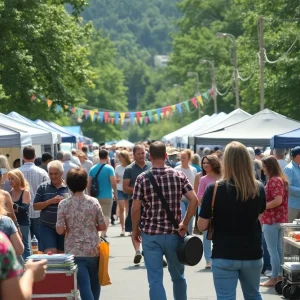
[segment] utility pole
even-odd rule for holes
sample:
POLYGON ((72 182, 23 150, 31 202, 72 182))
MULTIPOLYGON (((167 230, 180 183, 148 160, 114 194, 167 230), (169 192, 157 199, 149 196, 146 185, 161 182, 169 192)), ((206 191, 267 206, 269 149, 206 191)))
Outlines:
MULTIPOLYGON (((188 77, 192 77, 195 76, 195 88, 196 92, 195 96, 198 96, 202 94, 200 94, 199 83, 199 76, 197 72, 188 72, 187 75, 188 77)), ((199 120, 201 116, 201 109, 199 104, 198 106, 198 116, 199 120)))
POLYGON ((260 110, 263 110, 264 108, 264 69, 265 65, 264 56, 264 16, 260 16, 259 21, 259 43, 260 61, 260 110))

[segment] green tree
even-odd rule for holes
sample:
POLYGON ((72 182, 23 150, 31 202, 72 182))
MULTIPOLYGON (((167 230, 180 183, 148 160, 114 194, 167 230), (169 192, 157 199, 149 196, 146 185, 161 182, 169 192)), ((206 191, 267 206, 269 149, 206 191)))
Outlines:
MULTIPOLYGON (((0 84, 2 91, 0 101, 1 112, 6 112, 14 110, 33 118, 49 118, 46 102, 30 102, 31 94, 43 95, 53 100, 53 104, 65 105, 75 105, 85 100, 82 91, 82 87, 92 86, 91 75, 87 62, 88 48, 88 42, 93 28, 90 23, 83 25, 78 15, 86 1, 80 0, 64 1, 0 0, 0 29, 1 33, 0 44, 0 51, 2 59, 0 63, 0 84), (68 3, 74 7, 73 16, 67 14, 64 5, 68 3)), ((55 105, 53 105, 52 117, 54 113, 55 105)))

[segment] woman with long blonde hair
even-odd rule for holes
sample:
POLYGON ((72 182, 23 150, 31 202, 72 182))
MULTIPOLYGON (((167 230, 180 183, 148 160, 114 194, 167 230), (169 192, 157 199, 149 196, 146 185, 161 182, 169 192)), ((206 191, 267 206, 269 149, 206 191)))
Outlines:
POLYGON ((19 224, 22 235, 22 239, 24 246, 24 251, 23 256, 24 260, 31 255, 31 251, 30 246, 31 243, 30 228, 29 207, 31 198, 29 185, 24 176, 22 172, 17 169, 15 169, 8 172, 8 179, 10 182, 11 188, 11 197, 13 201, 13 208, 19 224))
POLYGON ((128 211, 128 207, 129 203, 128 198, 128 194, 124 193, 123 188, 123 178, 125 170, 126 167, 131 164, 131 162, 130 157, 128 151, 124 150, 122 150, 118 152, 118 159, 120 164, 116 166, 115 170, 117 185, 118 198, 117 202, 118 204, 120 221, 121 229, 122 230, 120 236, 125 236, 125 214, 127 217, 128 211))
POLYGON ((224 154, 223 165, 223 178, 222 180, 208 186, 203 196, 201 209, 198 221, 198 226, 200 230, 204 231, 208 229, 210 220, 213 216, 214 224, 212 259, 212 269, 217 299, 236 299, 236 289, 238 280, 240 281, 245 299, 253 299, 258 300, 262 299, 259 289, 260 281, 260 275, 263 264, 262 259, 263 254, 262 249, 262 231, 259 216, 263 213, 266 208, 266 199, 264 187, 260 182, 255 179, 253 166, 253 162, 245 146, 238 142, 232 142, 226 146, 224 154), (213 194, 216 187, 214 207, 212 205, 213 194))

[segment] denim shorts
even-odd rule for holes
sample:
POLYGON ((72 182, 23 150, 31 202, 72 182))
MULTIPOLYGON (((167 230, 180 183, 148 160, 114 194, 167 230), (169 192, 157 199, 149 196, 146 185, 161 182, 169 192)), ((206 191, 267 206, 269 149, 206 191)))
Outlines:
POLYGON ((64 235, 59 235, 56 231, 56 229, 45 225, 44 226, 42 221, 40 224, 40 242, 42 242, 38 245, 41 246, 43 252, 47 249, 54 248, 60 251, 64 251, 64 235))
POLYGON ((128 198, 128 194, 127 194, 122 191, 118 190, 118 200, 127 200, 128 198))

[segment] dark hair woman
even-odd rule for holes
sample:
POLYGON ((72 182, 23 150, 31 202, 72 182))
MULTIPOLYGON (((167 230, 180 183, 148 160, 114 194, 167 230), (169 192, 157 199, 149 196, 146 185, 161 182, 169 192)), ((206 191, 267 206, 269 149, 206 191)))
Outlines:
POLYGON ((280 279, 281 275, 282 249, 282 236, 280 223, 288 223, 288 182, 287 178, 281 169, 275 156, 267 156, 262 159, 263 170, 265 174, 269 179, 265 187, 267 204, 266 209, 261 219, 261 223, 263 224, 262 228, 266 242, 271 261, 272 271, 271 278, 265 282, 260 285, 268 287, 273 286, 280 279))
POLYGON ((66 182, 73 195, 59 203, 58 208, 56 228, 57 233, 61 235, 67 233, 65 237, 65 253, 74 255, 78 270, 77 278, 80 292, 81 299, 99 299, 100 295, 100 288, 98 276, 99 258, 99 236, 98 231, 106 231, 105 218, 98 200, 85 194, 84 191, 87 186, 88 175, 82 167, 77 169, 71 169, 67 174, 66 182))

